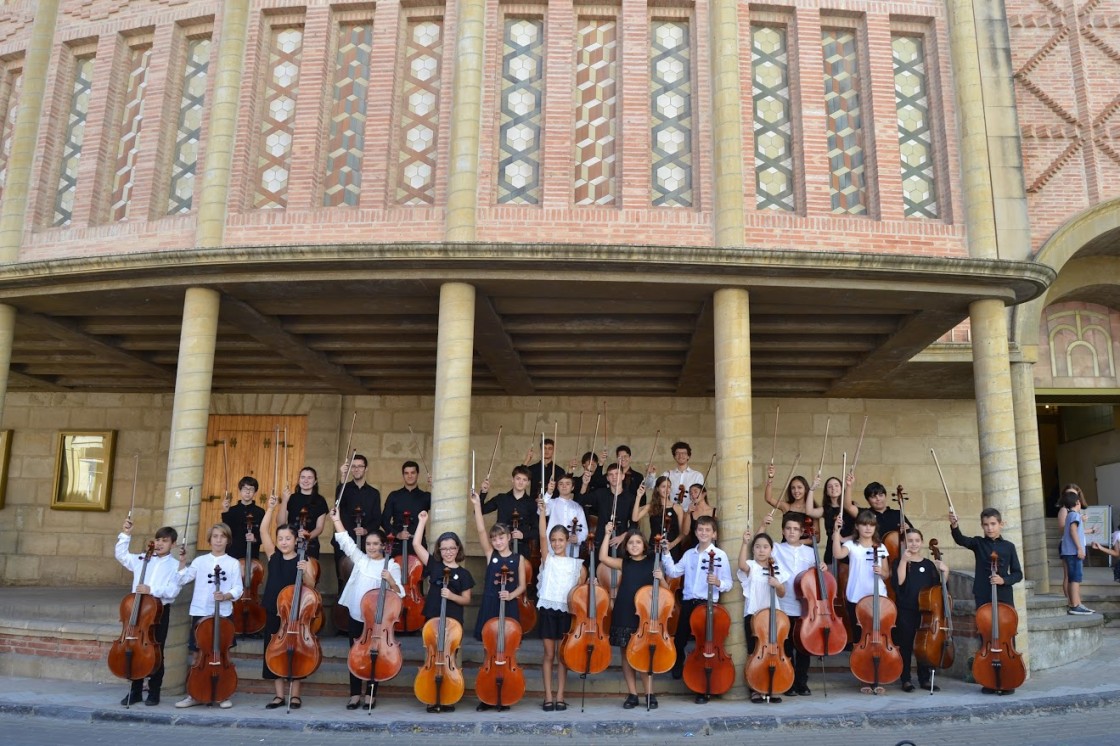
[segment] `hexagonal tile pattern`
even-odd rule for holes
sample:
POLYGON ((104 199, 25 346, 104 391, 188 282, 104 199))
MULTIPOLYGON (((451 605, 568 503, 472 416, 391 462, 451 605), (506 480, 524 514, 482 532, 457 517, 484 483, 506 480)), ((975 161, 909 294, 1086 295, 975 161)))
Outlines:
POLYGON ((793 163, 791 144, 791 105, 789 79, 787 27, 754 23, 751 28, 753 121, 756 186, 756 209, 790 211, 795 210, 793 163))
POLYGON ((929 102, 924 45, 924 38, 918 35, 900 34, 892 37, 892 52, 895 80, 895 93, 899 135, 901 176, 903 185, 904 214, 908 217, 938 218, 939 214, 936 184, 936 174, 932 152, 932 135, 929 124, 929 102))
POLYGON ((688 20, 675 19, 671 20, 655 20, 651 22, 651 47, 650 52, 652 133, 651 197, 653 206, 678 207, 691 207, 693 203, 692 176, 691 63, 690 24, 688 20))
POLYGON ((406 61, 401 96, 398 148, 396 198, 397 204, 417 206, 434 204, 439 121, 439 102, 441 87, 441 69, 443 38, 443 19, 409 18, 405 30, 405 51, 406 61))
POLYGON ((172 160, 167 215, 188 213, 192 209, 195 177, 203 117, 211 41, 209 37, 195 37, 187 40, 184 67, 182 73, 182 87, 177 134, 172 160))
POLYGON ((499 126, 500 155, 497 182, 497 201, 501 204, 539 204, 541 194, 540 173, 541 106, 543 95, 543 53, 544 23, 542 18, 505 17, 503 29, 501 112, 499 126))
POLYGON ((372 23, 343 22, 337 28, 337 46, 332 84, 332 102, 326 152, 323 206, 358 206, 361 192, 361 167, 364 155, 364 140, 372 45, 372 23))
POLYGON ((254 198, 254 208, 286 208, 288 192, 288 173, 291 157, 291 146, 294 124, 294 113, 297 100, 303 37, 303 27, 275 27, 270 30, 269 55, 264 93, 264 104, 260 125, 257 158, 258 180, 254 198))

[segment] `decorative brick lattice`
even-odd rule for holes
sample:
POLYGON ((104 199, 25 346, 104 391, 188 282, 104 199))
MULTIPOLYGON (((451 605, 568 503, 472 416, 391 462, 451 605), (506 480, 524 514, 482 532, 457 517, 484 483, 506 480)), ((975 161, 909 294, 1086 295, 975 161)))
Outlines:
POLYGON ((924 38, 914 35, 896 35, 892 39, 896 99, 904 206, 904 214, 908 217, 938 217, 938 204, 929 115, 930 111, 924 44, 924 38))
POLYGON ((116 159, 113 188, 110 204, 111 221, 127 220, 133 187, 136 158, 139 152, 140 136, 143 123, 143 114, 149 64, 152 50, 151 44, 129 49, 129 74, 124 105, 121 112, 120 135, 116 159))
POLYGON ((405 62, 402 92, 400 138, 398 157, 396 201, 402 205, 428 205, 435 203, 435 176, 439 119, 439 101, 441 86, 441 57, 443 24, 442 20, 428 19, 410 19, 406 29, 405 62))
POLYGON ((508 204, 538 204, 541 196, 540 163, 541 118, 543 90, 543 47, 544 25, 541 19, 519 18, 507 18, 504 25, 500 130, 499 131, 500 153, 498 180, 498 202, 508 204))
POLYGON ((10 158, 15 125, 21 96, 23 75, 21 70, 14 70, 5 72, 3 108, 0 112, 0 198, 2 198, 4 187, 6 183, 7 167, 10 158))
POLYGON ((323 206, 357 206, 361 188, 361 168, 364 151, 364 136, 372 43, 372 23, 345 23, 340 25, 333 85, 333 99, 327 147, 323 206))
POLYGON ((652 162, 652 205, 668 207, 690 207, 693 203, 692 172, 691 64, 690 26, 687 20, 662 21, 658 20, 651 23, 651 70, 652 162))
POLYGON ((831 176, 830 185, 832 213, 862 215, 867 213, 864 152, 863 144, 859 86, 859 73, 856 34, 850 29, 822 29, 822 37, 828 154, 831 176))
POLYGON ((617 117, 616 82, 618 77, 617 60, 617 22, 613 20, 593 19, 581 19, 577 29, 576 97, 574 196, 575 205, 601 205, 614 203, 616 199, 615 169, 616 165, 616 121, 617 117))
POLYGON ((59 181, 55 196, 52 225, 56 227, 69 225, 72 219, 74 203, 77 186, 78 170, 82 149, 86 121, 90 102, 94 64, 94 56, 77 57, 74 61, 74 76, 66 128, 63 137, 62 156, 59 171, 59 181))
POLYGON ((167 211, 169 215, 187 213, 192 209, 193 198, 205 99, 211 43, 209 38, 188 39, 176 140, 171 168, 169 198, 167 211))
POLYGON ((257 208, 283 208, 287 206, 288 182, 292 148, 295 106, 297 98, 303 35, 302 28, 273 28, 270 43, 263 111, 261 119, 257 170, 258 180, 253 206, 257 208))
POLYGON ((793 211, 795 207, 787 29, 779 26, 753 25, 752 30, 752 84, 754 113, 753 126, 755 147, 756 205, 758 209, 793 211))

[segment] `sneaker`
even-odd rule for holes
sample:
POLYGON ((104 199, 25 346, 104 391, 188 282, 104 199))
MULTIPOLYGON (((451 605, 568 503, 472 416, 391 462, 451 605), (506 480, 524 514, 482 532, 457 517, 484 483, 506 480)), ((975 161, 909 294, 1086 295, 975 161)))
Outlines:
POLYGON ((1075 607, 1070 607, 1067 611, 1068 614, 1073 615, 1090 615, 1096 612, 1087 608, 1082 605, 1079 605, 1075 607))
POLYGON ((190 696, 188 696, 183 699, 175 703, 175 708, 187 708, 199 705, 201 703, 195 700, 190 696))
POLYGON ((227 699, 219 703, 219 707, 222 709, 229 709, 233 707, 232 701, 227 699))

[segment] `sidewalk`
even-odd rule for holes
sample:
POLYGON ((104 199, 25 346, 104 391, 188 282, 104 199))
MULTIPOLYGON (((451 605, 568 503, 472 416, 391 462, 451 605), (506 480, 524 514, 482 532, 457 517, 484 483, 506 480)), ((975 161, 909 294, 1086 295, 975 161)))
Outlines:
MULTIPOLYGON (((539 701, 524 699, 509 712, 475 712, 476 700, 468 692, 453 714, 429 715, 413 697, 382 697, 373 713, 344 710, 345 698, 305 696, 302 709, 288 713, 263 709, 271 697, 264 694, 237 694, 231 710, 203 707, 178 710, 172 705, 179 697, 167 696, 159 707, 136 705, 127 710, 118 704, 127 690, 127 684, 107 685, 9 677, 0 679, 0 712, 81 722, 106 721, 318 732, 335 731, 440 735, 570 737, 635 733, 696 736, 748 730, 807 729, 842 726, 859 727, 917 726, 1093 709, 1120 703, 1120 688, 1115 661, 1120 657, 1120 628, 1105 629, 1103 646, 1091 660, 1043 671, 1029 680, 1015 695, 1000 697, 980 694, 978 686, 939 676, 936 680, 943 690, 934 695, 919 690, 906 695, 894 684, 884 696, 863 695, 848 674, 831 673, 826 676, 828 696, 824 696, 821 673, 811 674, 812 697, 789 697, 779 704, 760 705, 741 700, 717 700, 697 706, 689 696, 660 695, 660 709, 647 713, 643 707, 623 711, 620 697, 589 699, 581 714, 578 688, 567 691, 568 711, 543 713, 539 701)), ((407 668, 394 683, 405 685, 412 681, 407 668)))

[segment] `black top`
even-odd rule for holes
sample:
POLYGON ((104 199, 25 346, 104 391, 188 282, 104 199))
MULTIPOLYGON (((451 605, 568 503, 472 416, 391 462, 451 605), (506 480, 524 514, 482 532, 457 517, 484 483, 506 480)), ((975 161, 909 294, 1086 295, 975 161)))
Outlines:
POLYGON ((231 528, 232 538, 226 552, 232 557, 239 560, 245 559, 247 546, 246 538, 246 515, 251 516, 253 520, 253 533, 256 539, 254 547, 254 557, 260 554, 260 526, 266 511, 254 502, 247 505, 237 502, 221 515, 221 521, 231 528))
MULTIPOLYGON (((652 576, 656 556, 651 553, 641 560, 633 560, 628 556, 622 557, 622 568, 612 614, 611 626, 636 629, 639 623, 635 602, 635 595, 642 587, 649 586, 654 582, 652 576)), ((671 593, 668 589, 662 588, 665 593, 671 593)))
POLYGON ((297 573, 298 555, 290 559, 284 559, 282 552, 275 550, 269 559, 267 565, 267 579, 262 598, 262 604, 270 617, 277 615, 277 599, 281 589, 295 584, 297 573))
MULTIPOLYGON (((372 532, 380 526, 382 518, 381 496, 378 490, 367 483, 359 487, 351 481, 344 485, 339 485, 336 489, 335 494, 338 505, 340 520, 352 539, 357 543, 358 538, 354 531, 358 523, 355 509, 361 509, 360 525, 368 532, 372 532)), ((331 543, 337 552, 340 548, 332 536, 331 543)))
MULTIPOLYGON (((680 527, 675 510, 666 510, 664 508, 659 512, 655 512, 651 509, 649 516, 650 530, 651 536, 649 537, 652 542, 652 537, 664 533, 665 540, 670 543, 677 539, 680 534, 680 527), (664 519, 667 514, 669 517, 667 523, 664 519)), ((644 495, 639 505, 643 506, 647 504, 647 499, 644 495)))
MULTIPOLYGON (((825 549, 823 560, 826 564, 831 564, 833 559, 831 538, 833 534, 836 517, 843 511, 842 507, 835 507, 825 504, 823 510, 822 535, 818 537, 818 544, 824 544, 825 549)), ((843 533, 843 527, 841 528, 842 535, 848 535, 843 533)), ((846 525, 847 520, 843 521, 846 525)))
POLYGON ((614 493, 610 487, 602 487, 581 497, 580 501, 586 511, 597 516, 598 520, 595 537, 596 545, 600 545, 604 539, 605 527, 611 518, 613 507, 616 520, 615 532, 617 536, 627 532, 633 524, 631 519, 632 511, 636 497, 635 493, 623 491, 619 494, 616 509, 614 502, 614 493))
MULTIPOLYGON (((304 528, 309 532, 314 530, 320 516, 325 516, 329 511, 325 498, 316 492, 309 495, 298 492, 291 495, 288 502, 288 524, 298 531, 299 514, 302 508, 307 507, 308 511, 308 519, 304 528)), ((307 556, 317 558, 319 554, 320 545, 318 536, 308 542, 307 556)))
MULTIPOLYGON (((502 557, 495 550, 487 559, 482 597, 476 622, 475 638, 481 641, 483 628, 486 622, 500 615, 500 589, 498 583, 501 567, 510 568, 510 578, 505 590, 515 591, 519 581, 518 569, 521 558, 518 554, 511 554, 507 557, 502 557)), ((519 621, 519 604, 515 600, 506 602, 505 611, 506 617, 519 621)))
MULTIPOLYGON (((865 508, 875 515, 877 523, 877 529, 881 540, 888 532, 899 531, 901 524, 901 514, 898 509, 888 507, 881 514, 869 508, 865 508)), ((855 518, 846 513, 841 531, 842 536, 849 537, 855 535, 855 518)), ((906 523, 911 528, 918 528, 907 518, 906 523)), ((831 524, 827 525, 830 537, 832 532, 831 524)), ((826 517, 828 513, 826 508, 826 517)))
POLYGON ((940 572, 935 564, 928 559, 908 563, 906 582, 900 586, 898 582, 898 569, 901 559, 893 563, 891 582, 896 592, 896 604, 900 609, 919 610, 918 599, 921 591, 926 588, 940 586, 940 572))
MULTIPOLYGON (((531 481, 529 494, 535 498, 541 494, 542 486, 541 475, 542 463, 539 461, 528 466, 531 481)), ((544 464, 545 480, 543 484, 547 487, 548 481, 553 480, 557 482, 563 477, 569 474, 561 467, 553 462, 544 464), (555 476, 553 476, 553 467, 555 464, 555 476)))
POLYGON ((524 537, 518 544, 518 552, 524 556, 529 556, 529 542, 539 537, 538 515, 536 501, 527 493, 520 499, 514 497, 513 492, 506 492, 484 502, 482 506, 482 514, 497 512, 497 522, 504 524, 512 530, 512 515, 515 510, 519 514, 518 527, 524 537))
POLYGON ((583 473, 582 468, 578 474, 573 474, 574 486, 574 491, 580 501, 586 494, 603 487, 607 487, 608 483, 600 465, 596 468, 590 476, 586 492, 583 491, 583 473))
POLYGON ((998 602, 1014 606, 1012 586, 1024 579, 1014 543, 1000 537, 993 541, 983 536, 967 537, 961 533, 958 527, 952 527, 952 537, 957 544, 973 551, 975 558, 975 573, 973 593, 977 608, 991 601, 991 554, 994 550, 998 557, 997 571, 1004 579, 1004 585, 997 586, 998 602))
MULTIPOLYGON (((440 593, 442 588, 445 565, 440 558, 433 554, 429 556, 426 572, 429 581, 429 585, 424 608, 424 618, 429 619, 438 619, 442 600, 440 593)), ((461 566, 452 569, 448 586, 452 593, 460 594, 469 589, 473 588, 475 584, 473 577, 465 567, 461 566)), ((450 619, 454 619, 462 625, 464 617, 464 607, 449 599, 447 603, 446 616, 450 619)))
POLYGON ((626 473, 622 476, 622 488, 624 492, 636 493, 639 486, 641 486, 644 482, 643 476, 631 468, 628 468, 626 473))
MULTIPOLYGON (((397 535, 403 530, 407 529, 411 537, 415 533, 418 523, 418 516, 421 511, 431 511, 431 494, 417 487, 410 490, 402 486, 388 495, 381 515, 381 528, 387 534, 397 535), (409 519, 406 527, 404 517, 405 512, 409 512, 409 519)), ((402 541, 396 541, 393 545, 392 556, 397 556, 401 554, 402 541)), ((427 546, 426 537, 422 537, 422 546, 427 546)))

